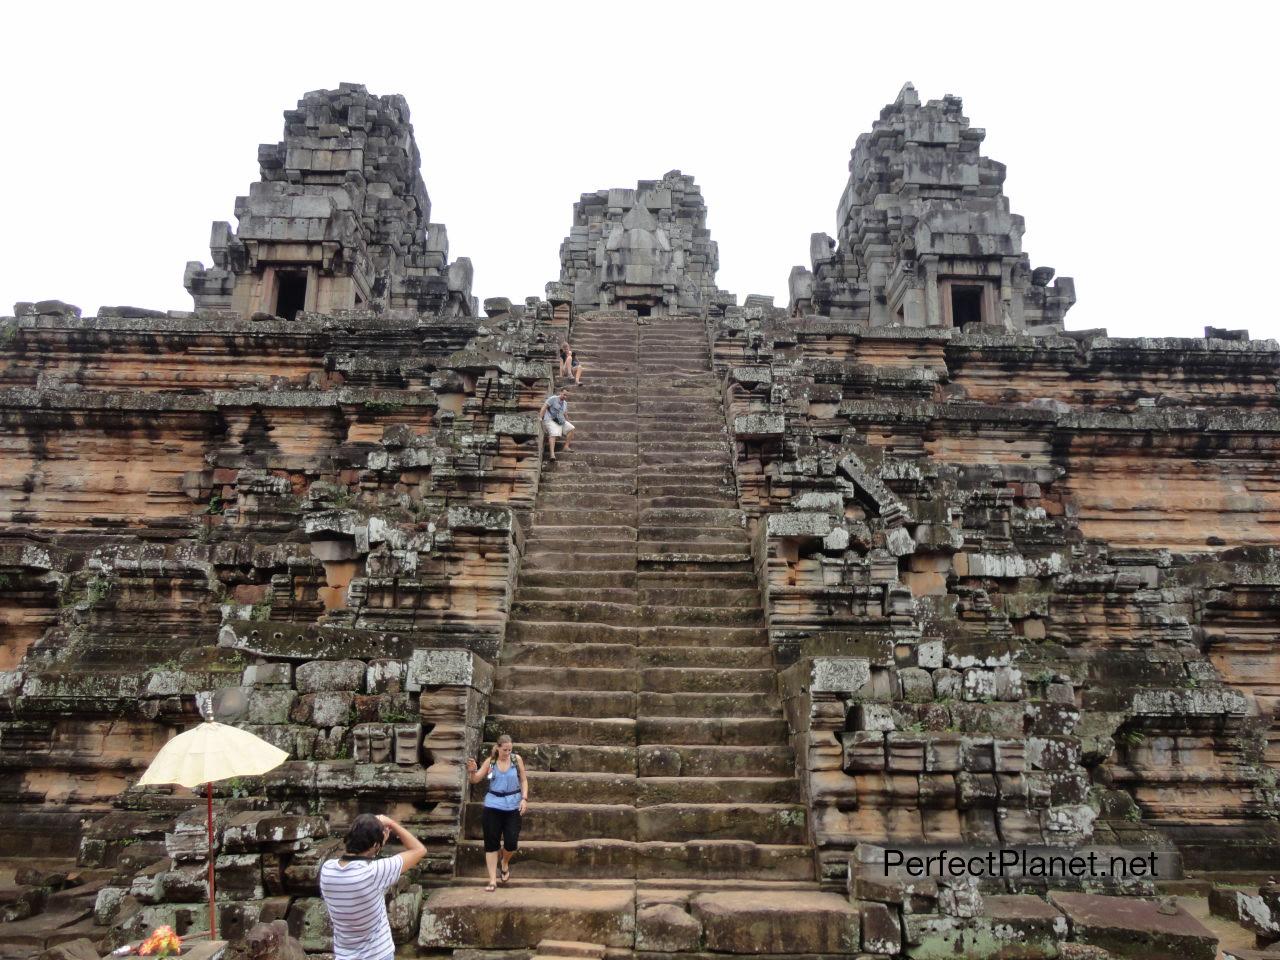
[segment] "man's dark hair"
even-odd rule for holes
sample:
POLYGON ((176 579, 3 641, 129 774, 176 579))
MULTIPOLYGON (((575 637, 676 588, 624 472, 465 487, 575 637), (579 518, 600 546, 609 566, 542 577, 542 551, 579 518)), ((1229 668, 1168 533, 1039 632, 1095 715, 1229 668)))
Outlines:
POLYGON ((356 854, 362 854, 383 842, 385 830, 383 826, 374 814, 365 813, 357 816, 352 822, 345 836, 344 846, 347 853, 356 854))

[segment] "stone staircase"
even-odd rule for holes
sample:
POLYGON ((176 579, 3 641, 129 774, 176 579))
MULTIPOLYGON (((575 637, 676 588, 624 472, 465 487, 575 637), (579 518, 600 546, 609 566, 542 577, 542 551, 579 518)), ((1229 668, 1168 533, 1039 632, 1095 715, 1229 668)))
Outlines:
MULTIPOLYGON (((812 880, 814 869, 762 618, 742 513, 736 508, 721 408, 702 325, 696 318, 656 319, 641 327, 630 314, 599 314, 578 323, 573 342, 585 360, 584 386, 571 392, 569 413, 581 436, 543 478, 491 705, 487 733, 511 733, 531 772, 532 807, 525 821, 517 870, 524 877, 812 880)), ((462 875, 483 874, 477 801, 468 807, 462 875)))
MULTIPOLYGON (((510 733, 530 772, 530 800, 510 888, 499 892, 506 911, 519 902, 521 883, 546 889, 623 893, 633 913, 737 889, 769 894, 740 902, 803 903, 811 918, 824 912, 847 933, 851 915, 856 942, 857 916, 842 897, 817 892, 815 868, 756 586, 743 514, 737 509, 723 414, 703 326, 698 317, 652 318, 640 326, 632 313, 596 313, 577 320, 572 338, 586 368, 582 388, 571 387, 569 417, 578 427, 578 439, 543 476, 486 724, 487 739, 510 733)), ((485 875, 480 827, 482 788, 473 790, 458 858, 459 884, 478 884, 485 875)), ((434 896, 451 929, 464 929, 468 891, 457 887, 434 896)), ((549 931, 532 922, 527 936, 598 940, 598 914, 590 925, 549 931)), ((497 948, 477 932, 453 945, 497 948)), ((558 914, 562 925, 572 911, 567 900, 558 914)), ((472 888, 478 904, 494 896, 472 888)))

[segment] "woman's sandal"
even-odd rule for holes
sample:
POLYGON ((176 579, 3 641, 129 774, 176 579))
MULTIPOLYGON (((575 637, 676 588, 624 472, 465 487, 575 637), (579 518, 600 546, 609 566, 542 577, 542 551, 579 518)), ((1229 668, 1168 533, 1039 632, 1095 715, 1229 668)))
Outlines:
POLYGON ((485 885, 485 892, 495 892, 497 888, 497 884, 491 882, 485 885))
POLYGON ((508 883, 511 879, 510 868, 506 867, 501 870, 499 874, 499 884, 504 885, 508 883))

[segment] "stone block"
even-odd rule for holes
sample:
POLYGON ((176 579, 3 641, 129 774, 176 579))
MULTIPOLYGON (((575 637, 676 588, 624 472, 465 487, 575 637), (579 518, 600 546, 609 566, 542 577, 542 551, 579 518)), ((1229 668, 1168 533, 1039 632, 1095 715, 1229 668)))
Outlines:
POLYGON ((921 736, 894 732, 887 735, 887 770, 897 773, 916 773, 923 772, 925 765, 926 740, 921 736))
POLYGON ((1086 944, 1102 947, 1119 957, 1131 958, 1162 957, 1178 957, 1184 960, 1212 960, 1216 957, 1218 938, 1179 905, 1166 914, 1159 903, 1130 897, 1116 897, 1054 891, 1049 900, 1064 913, 1070 922, 1073 939, 1086 944))
POLYGON ((323 729, 349 725, 351 721, 355 694, 349 691, 328 691, 308 694, 299 696, 290 713, 290 718, 294 723, 304 724, 323 729))
POLYGON ((262 877, 262 859, 259 854, 245 854, 225 854, 218 857, 215 863, 215 883, 218 894, 233 900, 258 900, 266 895, 262 877))
POLYGON ((903 699, 908 702, 921 703, 931 702, 934 698, 934 689, 932 677, 929 671, 918 667, 906 667, 897 672, 898 680, 901 687, 903 699))
POLYGON ((252 689, 248 694, 246 710, 241 719, 246 723, 267 725, 274 724, 288 724, 297 694, 293 689, 277 687, 252 689))
POLYGON ((870 661, 864 658, 842 657, 819 657, 812 660, 809 688, 811 693, 830 693, 857 696, 869 685, 871 677, 870 661))
POLYGON ((875 954, 898 955, 902 948, 902 932, 901 921, 898 910, 884 903, 868 901, 860 901, 857 905, 862 918, 862 950, 875 954))
POLYGON ((245 668, 243 675, 243 685, 252 687, 273 686, 291 686, 293 678, 293 666, 289 663, 265 663, 263 664, 253 664, 245 668))
POLYGON ((368 665, 366 672, 365 687, 369 694, 377 695, 402 693, 404 689, 406 666, 404 662, 397 660, 384 660, 372 660, 368 665))
POLYGON ((699 951, 702 938, 702 927, 700 922, 675 903, 660 903, 641 906, 636 912, 636 949, 640 951, 667 953, 686 953, 699 951))
POLYGON ((946 700, 955 699, 961 696, 963 692, 963 675, 957 671, 949 668, 940 668, 932 672, 936 698, 940 700, 946 700))
POLYGON ((391 725, 383 723, 366 723, 357 725, 352 729, 353 759, 356 763, 386 763, 392 760, 392 742, 391 725))
POLYGON ((860 919, 857 910, 844 898, 834 894, 780 891, 767 898, 749 890, 699 894, 692 899, 689 912, 702 923, 704 947, 706 951, 749 954, 810 953, 853 953, 860 949, 860 919))
POLYGON ((421 908, 424 894, 421 887, 414 885, 407 890, 396 894, 388 904, 388 919, 392 930, 393 940, 398 946, 411 943, 417 938, 421 914, 421 908))
POLYGON ((843 748, 842 769, 850 773, 883 771, 887 761, 885 732, 870 730, 858 730, 841 734, 843 748))
POLYGON ((990 943, 981 945, 991 956, 1014 955, 1031 960, 1049 959, 1057 956, 1059 944, 1069 938, 1068 920, 1056 907, 1037 896, 1025 895, 994 895, 984 897, 982 917, 990 921, 990 943))
POLYGON ((362 691, 367 667, 364 662, 355 660, 330 661, 326 660, 314 660, 298 665, 295 674, 295 686, 300 694, 336 691, 362 691))
POLYGON ((394 762, 401 765, 410 766, 419 764, 423 740, 422 725, 418 723, 400 723, 394 725, 392 729, 393 747, 393 756, 394 762))
POLYGON ((417 944, 430 949, 482 948, 488 950, 518 950, 532 948, 545 939, 587 942, 632 949, 635 942, 635 893, 631 890, 599 890, 507 887, 490 894, 478 888, 444 888, 431 893, 424 902, 417 944))
POLYGON ((287 918, 288 931, 308 953, 317 952, 330 948, 332 939, 332 929, 328 913, 322 899, 304 897, 294 901, 289 910, 287 918))
POLYGON ((412 692, 440 686, 470 686, 475 678, 475 656, 468 651, 458 649, 414 650, 407 667, 405 689, 412 692))

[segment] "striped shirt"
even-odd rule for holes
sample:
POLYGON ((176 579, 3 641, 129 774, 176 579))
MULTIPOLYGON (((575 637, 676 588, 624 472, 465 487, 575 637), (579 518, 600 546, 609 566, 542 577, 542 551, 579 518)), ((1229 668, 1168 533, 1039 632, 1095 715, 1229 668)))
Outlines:
POLYGON ((395 949, 387 913, 385 894, 401 875, 403 859, 398 855, 370 861, 354 860, 341 867, 337 858, 326 861, 320 869, 320 890, 329 913, 333 932, 334 960, 389 960, 394 954, 395 949))

